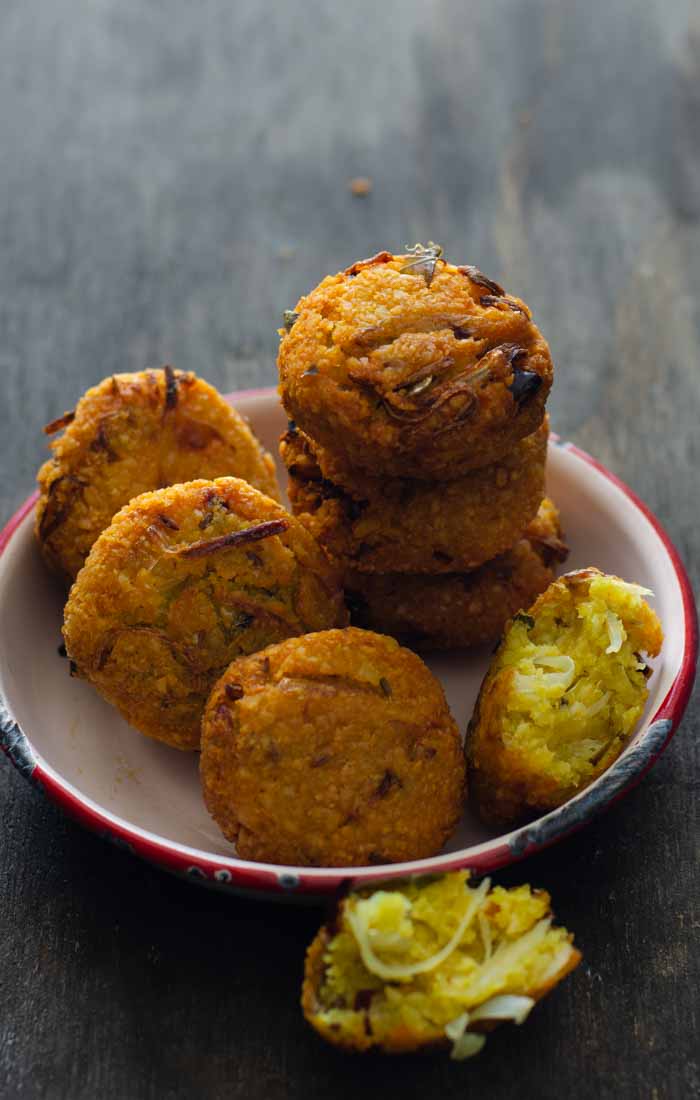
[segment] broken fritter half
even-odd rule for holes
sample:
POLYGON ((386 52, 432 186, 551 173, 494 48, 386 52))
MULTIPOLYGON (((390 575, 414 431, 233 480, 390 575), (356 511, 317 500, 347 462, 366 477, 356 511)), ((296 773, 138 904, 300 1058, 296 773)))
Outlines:
POLYGON ((468 870, 437 876, 390 880, 379 888, 369 887, 351 893, 341 902, 332 923, 322 927, 307 952, 301 1007, 307 1020, 323 1038, 344 1049, 361 1052, 374 1048, 391 1054, 452 1043, 452 1058, 463 1059, 480 1052, 487 1033, 500 1021, 524 1022, 537 1001, 578 965, 581 957, 566 929, 553 925, 549 895, 525 885, 510 889, 491 887, 489 880, 471 883, 468 870))
POLYGON ((562 804, 604 772, 624 750, 645 707, 651 670, 644 656, 656 657, 660 651, 663 637, 659 620, 644 598, 650 590, 590 568, 567 574, 552 583, 528 611, 512 618, 482 685, 466 740, 471 796, 480 818, 490 824, 506 826, 562 804))

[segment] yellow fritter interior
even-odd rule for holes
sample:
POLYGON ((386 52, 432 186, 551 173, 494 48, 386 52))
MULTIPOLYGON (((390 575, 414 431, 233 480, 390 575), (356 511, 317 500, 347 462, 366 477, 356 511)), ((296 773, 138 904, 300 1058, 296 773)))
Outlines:
POLYGON ((578 787, 618 755, 642 713, 648 693, 645 680, 650 673, 641 653, 658 653, 662 637, 657 618, 642 598, 648 591, 612 576, 598 575, 584 582, 587 591, 566 589, 563 598, 539 606, 535 619, 525 615, 516 616, 500 654, 500 667, 514 671, 501 718, 502 744, 526 754, 530 769, 545 771, 562 786, 578 787))
POLYGON ((452 1038, 457 1058, 477 1052, 484 1040, 470 1029, 484 1020, 513 1019, 521 1023, 538 997, 580 958, 565 928, 551 926, 550 897, 525 885, 509 890, 499 887, 490 890, 488 878, 478 886, 469 885, 469 872, 452 872, 434 880, 416 879, 350 895, 341 909, 338 929, 326 947, 314 1023, 322 1032, 360 1050, 376 1044, 390 1051, 452 1038))

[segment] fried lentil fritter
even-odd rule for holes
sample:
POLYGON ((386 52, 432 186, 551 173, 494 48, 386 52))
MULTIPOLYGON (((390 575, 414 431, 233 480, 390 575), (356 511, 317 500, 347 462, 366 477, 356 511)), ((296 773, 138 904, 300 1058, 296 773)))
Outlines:
POLYGON ((168 368, 111 376, 82 396, 74 413, 67 413, 44 429, 51 434, 65 428, 64 434, 50 444, 53 454, 38 472, 40 495, 36 516, 36 531, 44 556, 52 569, 70 581, 76 576, 97 536, 106 528, 117 511, 137 494, 201 477, 209 479, 229 475, 242 478, 267 495, 279 499, 273 460, 260 444, 244 420, 211 385, 195 376, 168 368))
POLYGON ((552 501, 545 498, 534 520, 511 549, 470 572, 431 576, 397 573, 373 574, 350 571, 345 576, 346 599, 353 624, 395 636, 402 643, 422 652, 475 646, 498 639, 506 623, 516 611, 529 605, 554 580, 556 564, 565 560, 569 551, 562 540, 558 513, 552 501))
POLYGON ((504 1019, 522 1024, 535 1003, 579 964, 581 956, 565 928, 553 926, 549 895, 525 885, 513 888, 491 887, 489 880, 471 885, 468 872, 460 871, 438 876, 393 881, 352 892, 341 902, 332 924, 322 927, 307 953, 301 1005, 306 1019, 324 1039, 347 1050, 360 1052, 375 1048, 391 1054, 452 1043, 452 1058, 461 1059, 477 1054, 485 1042, 485 1033, 504 1019))
POLYGON ((296 634, 343 624, 347 620, 337 576, 309 533, 280 506, 238 478, 194 481, 138 496, 122 509, 96 541, 70 593, 65 612, 64 639, 78 675, 89 681, 142 733, 184 750, 199 747, 201 714, 210 689, 233 659, 296 634))
POLYGON ((657 616, 642 597, 649 591, 590 567, 559 578, 541 595, 526 614, 517 614, 509 626, 483 683, 468 733, 466 748, 474 804, 483 821, 505 826, 560 805, 593 781, 612 764, 625 747, 644 708, 648 693, 646 683, 651 671, 641 654, 658 655, 662 642, 662 631, 657 616))
POLYGON ((498 460, 540 425, 554 372, 548 346, 533 322, 528 307, 472 267, 458 267, 436 258, 381 253, 323 281, 290 312, 279 349, 280 395, 289 415, 313 439, 336 454, 342 463, 373 475, 448 480, 498 460))
POLYGON ((545 467, 548 433, 546 419, 538 430, 520 442, 498 462, 451 481, 433 483, 404 479, 355 478, 355 488, 347 492, 321 471, 330 454, 295 428, 282 437, 281 454, 289 473, 288 492, 293 509, 331 557, 339 561, 344 568, 373 573, 455 573, 473 569, 511 547, 536 512, 544 496, 545 467))
POLYGON ((388 863, 431 856, 440 850, 461 817, 464 789, 464 769, 457 727, 449 712, 441 685, 417 656, 386 637, 350 628, 311 634, 273 645, 253 656, 234 661, 213 690, 202 723, 201 777, 205 802, 213 818, 243 858, 296 865, 350 866, 388 863))

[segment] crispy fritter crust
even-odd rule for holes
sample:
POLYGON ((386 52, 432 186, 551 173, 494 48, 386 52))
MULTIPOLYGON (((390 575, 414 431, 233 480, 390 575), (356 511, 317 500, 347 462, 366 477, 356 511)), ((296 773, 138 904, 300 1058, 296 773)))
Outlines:
POLYGON ((347 619, 337 575, 307 531, 277 503, 239 479, 223 478, 211 481, 200 480, 141 495, 124 507, 95 543, 73 587, 66 606, 64 632, 67 651, 81 677, 88 680, 141 732, 178 748, 193 749, 199 746, 201 714, 211 687, 233 659, 293 635, 343 624, 347 619))
POLYGON ((355 476, 353 489, 345 492, 327 471, 336 466, 326 450, 318 447, 297 428, 282 436, 281 453, 289 473, 288 491, 293 510, 331 556, 345 568, 374 573, 451 573, 472 570, 512 546, 536 512, 544 496, 545 468, 548 433, 546 419, 538 430, 520 442, 498 462, 451 481, 434 483, 403 479, 383 479, 355 476))
MULTIPOLYGON (((340 925, 342 912, 347 900, 342 898, 332 920, 321 928, 307 950, 301 996, 301 1005, 304 1017, 323 1039, 348 1052, 363 1053, 371 1049, 378 1049, 387 1054, 400 1054, 418 1051, 440 1050, 449 1046, 449 1042, 443 1033, 436 1029, 433 1035, 411 1030, 405 1023, 396 1029, 379 1045, 370 1033, 362 1037, 360 1030, 350 1033, 329 1025, 323 1018, 323 1007, 320 996, 326 969, 325 958, 328 947, 340 925)), ((580 951, 572 946, 570 954, 559 970, 550 976, 546 982, 528 991, 528 996, 538 1002, 580 964, 582 957, 580 951)), ((473 1031, 489 1032, 496 1024, 484 1021, 475 1025, 473 1031)))
POLYGON ((97 536, 106 528, 117 511, 137 494, 197 478, 240 477, 273 499, 279 499, 273 460, 263 449, 244 420, 214 388, 194 374, 166 369, 111 376, 89 391, 79 400, 76 410, 47 426, 49 434, 65 428, 64 434, 50 444, 53 455, 41 468, 38 475, 40 494, 36 515, 36 532, 45 558, 52 569, 70 581, 76 576, 97 536))
POLYGON ((346 598, 354 624, 395 636, 402 643, 422 652, 470 647, 494 641, 499 638, 508 619, 520 609, 528 606, 554 580, 556 564, 565 561, 568 550, 562 539, 558 513, 551 500, 545 499, 534 519, 511 549, 471 572, 433 576, 395 573, 375 574, 348 572, 345 577, 346 598))
POLYGON ((300 865, 353 866, 417 859, 437 853, 460 819, 464 792, 464 770, 457 727, 449 712, 441 685, 418 657, 388 638, 348 627, 294 638, 231 664, 213 691, 202 722, 201 778, 206 806, 227 838, 236 843, 241 858, 300 865))
POLYGON ((451 479, 498 460, 540 425, 554 370, 547 344, 532 321, 528 307, 470 267, 457 267, 438 259, 432 282, 414 267, 401 272, 413 258, 383 253, 327 278, 295 306, 290 330, 282 335, 278 359, 282 400, 288 413, 309 436, 338 455, 344 465, 361 469, 374 476, 451 479))
MULTIPOLYGON (((483 682, 466 735, 465 750, 469 770, 471 799, 480 818, 486 823, 499 826, 508 826, 561 805, 578 791, 568 788, 564 789, 539 760, 528 759, 519 747, 505 745, 502 735, 501 715, 512 683, 511 670, 503 667, 499 659, 508 637, 509 623, 483 682)), ((603 575, 597 568, 592 567, 566 574, 550 584, 526 613, 533 621, 546 608, 559 608, 572 597, 575 601, 586 596, 591 577, 603 575)), ((642 601, 639 628, 645 636, 645 651, 654 657, 659 653, 662 642, 661 626, 655 613, 642 601)), ((589 785, 613 763, 625 745, 617 742, 615 749, 602 755, 584 786, 589 785)))
MULTIPOLYGON (((326 951, 334 935, 335 920, 332 924, 322 926, 306 952, 301 998, 302 1011, 306 1020, 324 1040, 349 1053, 364 1053, 372 1049, 378 1049, 387 1054, 403 1054, 421 1050, 436 1051, 449 1047, 449 1042, 444 1035, 437 1032, 428 1039, 424 1033, 416 1034, 407 1026, 397 1027, 386 1042, 378 1046, 368 1034, 364 1043, 357 1035, 329 1025, 323 1018, 323 1007, 318 996, 324 980, 326 951)), ((339 911, 345 903, 341 901, 339 911)))

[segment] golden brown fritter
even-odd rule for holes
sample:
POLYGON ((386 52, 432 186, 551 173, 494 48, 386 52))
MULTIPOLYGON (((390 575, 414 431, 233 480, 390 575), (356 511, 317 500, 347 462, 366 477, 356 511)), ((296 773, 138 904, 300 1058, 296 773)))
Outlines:
POLYGON ((350 628, 311 634, 274 645, 253 656, 234 661, 213 690, 202 723, 201 775, 206 806, 227 838, 236 843, 240 857, 268 862, 302 865, 353 866, 415 859, 436 854, 454 829, 461 815, 464 790, 464 769, 457 727, 449 712, 441 685, 417 656, 386 637, 350 628))
POLYGON ((395 636, 402 643, 420 651, 457 649, 492 642, 499 638, 508 619, 518 610, 529 605, 554 579, 556 563, 564 561, 569 551, 562 541, 558 513, 551 500, 545 498, 536 517, 511 549, 471 572, 431 576, 395 573, 379 574, 348 572, 345 577, 346 598, 354 624, 395 636))
POLYGON ((588 785, 610 766, 626 745, 643 710, 648 693, 646 681, 651 672, 641 654, 658 655, 663 639, 658 618, 642 597, 649 591, 592 568, 567 574, 550 585, 526 614, 518 614, 510 623, 482 685, 468 733, 466 748, 475 806, 484 822, 507 826, 529 816, 559 806, 588 785))
POLYGON ((65 428, 64 434, 50 444, 54 455, 39 470, 40 497, 36 515, 36 532, 45 557, 52 569, 71 581, 76 576, 96 538, 120 508, 139 493, 202 477, 208 479, 229 475, 242 478, 267 495, 279 499, 273 461, 242 418, 212 386, 195 376, 168 368, 111 376, 89 391, 79 400, 76 410, 46 426, 48 435, 65 428))
POLYGON ((468 872, 458 871, 442 875, 397 879, 354 891, 342 900, 330 924, 322 927, 307 952, 301 1003, 305 1018, 325 1040, 356 1053, 375 1048, 389 1054, 452 1044, 452 1057, 458 1061, 478 1053, 485 1043, 485 1033, 506 1019, 522 1024, 536 1003, 581 962, 581 956, 565 928, 553 926, 549 895, 525 885, 513 888, 491 887, 488 879, 472 886, 468 872))
POLYGON ((345 466, 359 468, 374 476, 450 479, 499 460, 520 440, 538 429, 554 372, 548 346, 531 319, 529 308, 472 267, 456 267, 430 253, 421 257, 384 252, 325 279, 288 314, 278 357, 281 397, 290 417, 313 439, 334 452, 345 466))
POLYGON ((545 467, 548 433, 546 419, 538 430, 520 442, 498 462, 451 481, 434 483, 404 479, 379 479, 355 475, 352 490, 344 491, 328 472, 336 467, 327 450, 318 447, 300 430, 292 427, 282 439, 281 454, 289 473, 288 493, 293 509, 330 556, 345 568, 374 573, 455 573, 473 569, 511 547, 537 511, 544 495, 545 467))
POLYGON ((91 682, 141 732, 183 750, 199 747, 201 713, 213 684, 233 659, 294 635, 342 624, 347 620, 337 576, 310 535, 283 507, 239 479, 222 478, 211 481, 199 480, 138 496, 122 509, 96 541, 70 593, 65 613, 64 636, 69 657, 75 662, 77 674, 91 682))

